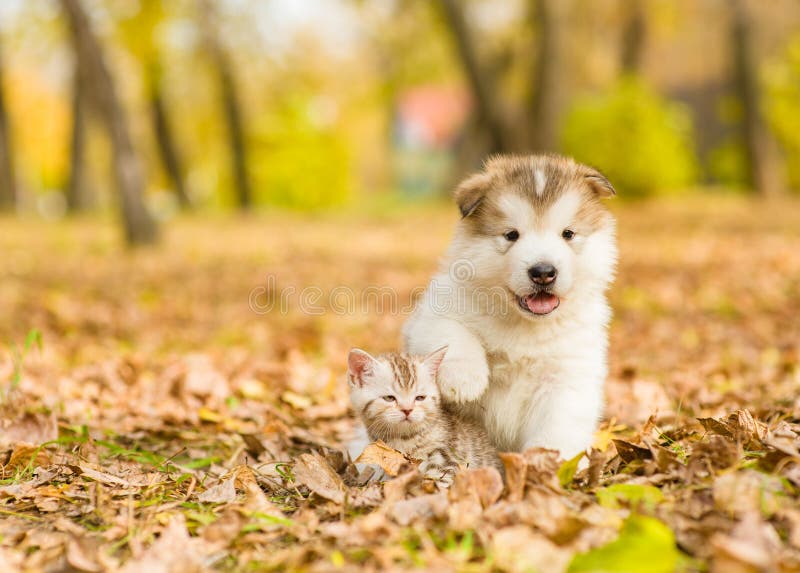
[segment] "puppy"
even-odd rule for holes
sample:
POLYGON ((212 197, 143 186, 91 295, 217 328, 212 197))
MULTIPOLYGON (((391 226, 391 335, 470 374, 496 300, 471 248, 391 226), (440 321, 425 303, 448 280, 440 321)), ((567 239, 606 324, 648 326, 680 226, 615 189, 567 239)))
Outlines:
POLYGON ((605 293, 614 277, 617 257, 614 219, 600 201, 616 194, 610 182, 596 170, 564 157, 546 155, 538 156, 501 156, 488 160, 483 171, 464 180, 454 193, 461 215, 447 257, 402 331, 407 352, 424 355, 446 344, 449 348, 438 377, 443 397, 483 423, 495 445, 501 450, 518 451, 535 446, 557 449, 564 458, 570 458, 589 447, 603 408, 603 387, 607 372, 607 328, 611 315, 605 293))

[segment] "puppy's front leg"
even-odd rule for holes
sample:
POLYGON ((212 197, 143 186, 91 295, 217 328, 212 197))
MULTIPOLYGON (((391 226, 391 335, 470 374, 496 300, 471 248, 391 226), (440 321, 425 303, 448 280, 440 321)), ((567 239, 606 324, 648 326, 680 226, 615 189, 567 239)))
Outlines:
POLYGON ((572 386, 558 386, 533 403, 528 413, 528 420, 523 429, 523 450, 532 447, 541 447, 558 450, 562 458, 566 460, 591 447, 602 409, 602 381, 588 379, 585 383, 572 386))
POLYGON ((442 396, 446 402, 461 403, 477 400, 483 393, 488 385, 489 370, 484 349, 479 339, 457 321, 445 318, 422 315, 414 318, 407 323, 404 329, 404 338, 406 350, 414 354, 426 354, 447 344, 448 349, 439 371, 437 378, 442 396))

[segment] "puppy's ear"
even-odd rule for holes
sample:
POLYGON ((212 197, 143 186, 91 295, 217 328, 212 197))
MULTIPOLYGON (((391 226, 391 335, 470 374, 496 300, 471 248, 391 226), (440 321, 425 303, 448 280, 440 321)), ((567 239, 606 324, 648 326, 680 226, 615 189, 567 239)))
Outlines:
POLYGON ((435 378, 439 369, 448 349, 448 345, 445 345, 432 352, 424 357, 423 362, 430 370, 435 378))
POLYGON ((348 380, 351 385, 363 388, 365 376, 372 372, 375 360, 370 354, 358 348, 354 348, 349 352, 348 359, 348 380))
POLYGON ((462 218, 468 217, 480 204, 491 187, 491 176, 486 173, 477 173, 470 176, 459 184, 455 191, 454 196, 460 211, 462 218))
POLYGON ((585 168, 584 176, 588 185, 599 198, 608 198, 616 195, 616 191, 608 179, 596 169, 589 167, 585 168))

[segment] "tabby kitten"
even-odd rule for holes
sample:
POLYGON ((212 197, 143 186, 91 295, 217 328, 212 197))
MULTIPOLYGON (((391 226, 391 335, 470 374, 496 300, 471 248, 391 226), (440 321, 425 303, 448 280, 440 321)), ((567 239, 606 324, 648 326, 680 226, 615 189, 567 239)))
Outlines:
POLYGON ((475 422, 463 418, 444 408, 435 376, 448 348, 444 346, 423 358, 395 352, 374 357, 359 348, 351 350, 348 357, 348 377, 351 389, 351 402, 355 411, 363 421, 371 441, 381 440, 410 458, 419 460, 421 473, 445 486, 449 485, 459 467, 473 467, 492 466, 501 470, 499 459, 484 429, 475 422))

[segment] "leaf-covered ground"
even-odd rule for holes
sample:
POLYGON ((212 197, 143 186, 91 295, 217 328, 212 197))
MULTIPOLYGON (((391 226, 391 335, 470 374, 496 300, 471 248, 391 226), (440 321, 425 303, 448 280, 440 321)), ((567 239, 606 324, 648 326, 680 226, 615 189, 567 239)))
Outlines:
POLYGON ((0 220, 0 369, 0 571, 40 571, 364 570, 621 571, 800 571, 800 203, 763 205, 727 199, 619 205, 621 267, 611 298, 614 306, 607 416, 587 461, 565 463, 546 450, 505 455, 507 482, 488 469, 462 473, 450 491, 440 493, 406 466, 392 482, 374 483, 341 453, 352 429, 343 374, 347 348, 355 344, 378 352, 396 347, 409 300, 427 280, 447 242, 456 215, 451 207, 388 208, 377 214, 308 216, 279 214, 243 219, 190 219, 171 222, 160 250, 120 251, 114 228, 92 220, 64 223, 0 220))

